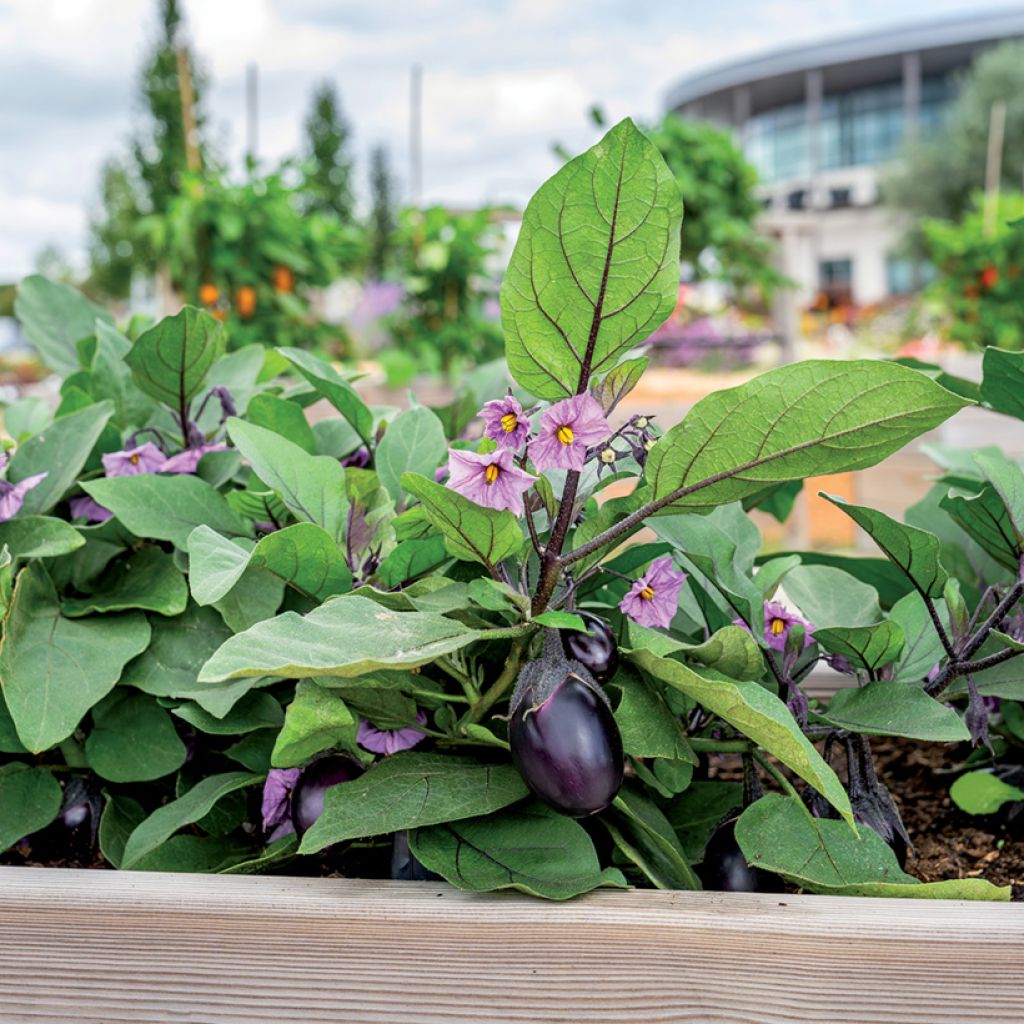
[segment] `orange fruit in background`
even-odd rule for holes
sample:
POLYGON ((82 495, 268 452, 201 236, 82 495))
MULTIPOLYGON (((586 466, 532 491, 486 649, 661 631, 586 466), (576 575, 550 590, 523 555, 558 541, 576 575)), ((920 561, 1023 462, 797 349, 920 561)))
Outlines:
POLYGON ((997 268, 991 265, 987 265, 982 271, 980 277, 981 286, 987 289, 994 287, 998 283, 999 275, 997 268))
POLYGON ((275 291, 289 293, 294 290, 294 274, 291 268, 283 265, 279 265, 274 268, 272 281, 275 291))
POLYGON ((211 315, 217 320, 223 322, 227 320, 228 316, 228 311, 223 308, 218 308, 211 311, 211 315))
POLYGON ((241 286, 236 293, 236 308, 239 314, 243 318, 248 318, 252 316, 255 311, 256 305, 256 291, 250 286, 241 286))
POLYGON ((210 306, 214 305, 218 300, 220 295, 219 290, 213 283, 208 282, 201 285, 198 293, 200 301, 205 305, 210 306))

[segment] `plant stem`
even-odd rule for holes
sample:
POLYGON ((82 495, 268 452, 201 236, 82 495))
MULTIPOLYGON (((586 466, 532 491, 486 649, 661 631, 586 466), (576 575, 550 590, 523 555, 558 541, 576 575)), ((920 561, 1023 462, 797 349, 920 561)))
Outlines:
POLYGON ((475 723, 479 722, 487 713, 504 695, 517 677, 521 661, 523 646, 521 642, 516 642, 512 646, 503 670, 493 684, 484 691, 475 701, 469 711, 468 721, 475 723))
POLYGON ((939 615, 933 599, 929 597, 919 590, 947 656, 951 659, 956 659, 956 654, 955 649, 943 622, 939 615))
POLYGON ((541 570, 536 592, 533 599, 532 612, 534 616, 540 614, 548 607, 564 563, 561 552, 572 521, 580 475, 578 471, 571 471, 567 473, 557 517, 551 532, 541 560, 541 570))
POLYGON ((795 788, 780 770, 769 761, 759 752, 755 751, 753 755, 758 764, 765 770, 796 803, 813 823, 815 819, 795 788))

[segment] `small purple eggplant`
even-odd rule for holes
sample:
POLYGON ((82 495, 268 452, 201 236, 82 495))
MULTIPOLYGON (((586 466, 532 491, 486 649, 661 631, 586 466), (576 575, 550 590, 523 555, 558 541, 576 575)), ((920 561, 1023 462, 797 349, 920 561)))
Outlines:
POLYGON ((782 880, 772 873, 749 865, 735 837, 736 816, 721 823, 711 835, 705 848, 703 860, 697 871, 705 889, 715 891, 776 893, 785 891, 782 880))
POLYGON ((441 880, 441 876, 427 869, 413 854, 410 847, 408 831, 403 830, 393 834, 393 842, 390 874, 391 880, 414 881, 441 880))
POLYGON ((575 630, 567 630, 561 633, 562 644, 566 657, 575 660, 587 668, 595 680, 602 685, 609 681, 616 671, 618 664, 618 651, 615 638, 607 622, 595 614, 583 610, 575 612, 583 620, 589 632, 585 633, 575 630))
POLYGON ((554 809, 566 815, 582 817, 599 812, 611 803, 622 784, 624 767, 622 740, 607 697, 584 665, 565 658, 557 632, 551 631, 546 639, 543 656, 522 669, 510 706, 509 738, 514 764, 533 793, 554 809))
POLYGON ((313 761, 304 768, 294 787, 291 798, 291 818, 297 834, 301 837, 319 818, 323 810, 326 791, 333 786, 356 778, 363 769, 350 757, 340 754, 328 754, 313 761))

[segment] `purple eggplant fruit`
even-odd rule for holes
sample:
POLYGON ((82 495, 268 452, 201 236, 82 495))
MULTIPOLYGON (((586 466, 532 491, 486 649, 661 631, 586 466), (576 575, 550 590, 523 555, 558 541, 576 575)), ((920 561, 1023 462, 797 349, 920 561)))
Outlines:
POLYGON ((588 631, 587 633, 574 630, 565 630, 561 635, 563 649, 567 658, 575 660, 587 668, 593 678, 602 685, 610 680, 617 668, 619 659, 616 641, 611 629, 605 620, 593 613, 584 611, 575 612, 583 621, 588 631))
POLYGON ((429 870, 415 857, 410 848, 408 831, 403 830, 393 834, 393 841, 390 876, 393 880, 414 881, 440 880, 441 876, 429 870))
POLYGON ((356 778, 362 771, 360 765, 350 757, 340 754, 328 754, 313 761, 304 768, 294 787, 291 799, 291 818, 297 834, 301 837, 319 818, 323 810, 326 791, 333 786, 356 778))
POLYGON ((90 866, 95 854, 99 823, 103 808, 103 797, 95 782, 86 777, 74 776, 66 783, 60 812, 54 821, 43 829, 27 838, 33 860, 45 863, 90 866))
POLYGON ((749 865, 735 837, 735 828, 737 817, 731 817, 718 826, 711 835, 705 848, 702 864, 698 867, 697 872, 705 889, 715 891, 776 893, 785 891, 782 881, 777 875, 749 865))
POLYGON ((600 812, 612 802, 622 784, 624 764, 621 737, 607 697, 588 670, 578 661, 566 659, 557 632, 549 631, 542 657, 523 667, 510 706, 509 738, 514 764, 533 793, 558 812, 578 818, 600 812))

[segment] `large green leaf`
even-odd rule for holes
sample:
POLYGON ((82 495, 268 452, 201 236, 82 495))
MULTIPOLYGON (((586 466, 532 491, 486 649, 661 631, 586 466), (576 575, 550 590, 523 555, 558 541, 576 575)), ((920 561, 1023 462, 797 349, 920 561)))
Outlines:
POLYGON ((844 498, 820 492, 822 496, 842 510, 869 534, 885 555, 907 575, 923 595, 933 598, 941 598, 948 576, 940 561, 940 539, 928 532, 898 521, 877 510, 851 503, 844 498))
POLYGON ((372 446, 373 436, 373 414, 356 392, 349 381, 335 370, 330 364, 301 349, 282 347, 277 349, 316 390, 333 405, 356 431, 364 445, 372 446))
POLYGON ((181 550, 186 552, 190 533, 203 523, 217 532, 233 536, 251 535, 251 525, 234 511, 221 494, 205 481, 191 474, 141 474, 136 476, 105 478, 82 482, 83 489, 100 504, 111 511, 124 526, 138 537, 168 541, 181 550))
POLYGON ((345 487, 345 471, 337 460, 326 456, 313 456, 273 431, 233 418, 228 421, 228 429, 231 439, 261 480, 279 494, 287 507, 297 519, 320 526, 338 543, 345 537, 348 509, 345 487))
POLYGON ((960 717, 952 708, 930 697, 916 684, 885 681, 876 681, 859 688, 852 687, 841 690, 833 697, 821 717, 834 726, 853 732, 874 735, 900 736, 927 742, 951 742, 969 740, 969 734, 960 717))
POLYGON ((13 484, 44 471, 48 476, 26 494, 20 515, 25 516, 47 512, 60 500, 77 479, 113 412, 113 405, 105 400, 59 418, 40 432, 23 443, 16 451, 10 462, 7 477, 13 484))
POLYGON ((970 814, 979 815, 995 814, 1005 803, 1024 802, 1024 790, 1009 784, 988 771, 976 770, 964 774, 956 779, 950 789, 950 796, 957 807, 970 814))
POLYGON ((119 559, 101 578, 94 593, 87 597, 65 599, 61 612, 68 617, 78 617, 92 613, 102 613, 141 609, 167 616, 179 615, 184 611, 188 600, 188 585, 182 572, 175 566, 173 556, 152 545, 147 545, 131 552, 127 557, 119 559))
POLYGON ((107 312, 67 286, 50 280, 40 275, 30 275, 19 284, 15 305, 15 312, 27 339, 48 367, 62 376, 70 375, 79 369, 77 342, 95 333, 97 319, 112 325, 113 319, 107 312))
POLYGON ((601 869, 592 841, 581 825, 538 804, 532 804, 524 808, 418 830, 410 836, 410 848, 422 864, 462 890, 477 892, 512 889, 549 899, 564 900, 602 886, 626 887, 626 881, 616 868, 601 869))
POLYGON ((119 688, 93 710, 93 727, 86 739, 85 749, 90 767, 104 780, 121 783, 151 781, 174 772, 184 764, 187 754, 186 747, 178 736, 169 713, 161 707, 153 697, 127 689, 119 688))
POLYGON ((860 626, 840 626, 816 628, 814 637, 821 647, 830 653, 843 656, 855 667, 874 673, 898 659, 904 648, 906 639, 900 624, 890 619, 875 624, 860 626))
POLYGON ((355 780, 334 786, 327 791, 322 815, 302 838, 301 853, 314 853, 329 845, 345 840, 378 835, 492 813, 525 797, 529 791, 515 768, 509 764, 492 765, 463 757, 409 751, 385 758, 355 780))
POLYGON ((792 883, 810 891, 823 894, 920 898, 953 898, 983 900, 1010 900, 1010 886, 997 887, 981 879, 966 879, 924 884, 901 870, 893 852, 876 832, 865 826, 860 827, 856 835, 838 821, 813 818, 795 801, 780 794, 768 794, 746 809, 736 824, 736 837, 744 854, 752 865, 776 872, 792 883))
POLYGON ((444 535, 449 552, 458 559, 478 562, 490 568, 519 552, 523 544, 523 534, 515 516, 509 511, 498 511, 480 506, 452 490, 414 473, 405 473, 400 481, 404 489, 422 502, 429 521, 444 535))
POLYGON ((198 679, 203 683, 250 676, 276 675, 294 678, 326 676, 354 677, 377 668, 417 667, 461 648, 487 634, 435 613, 393 611, 364 596, 352 595, 334 599, 303 616, 289 611, 228 639, 204 665, 198 679))
POLYGON ((0 548, 6 545, 13 558, 31 558, 54 557, 69 553, 81 547, 87 542, 79 531, 63 520, 52 517, 30 515, 17 517, 0 524, 0 548))
POLYGON ((44 567, 33 561, 19 575, 6 621, 3 645, 0 649, 0 686, 21 741, 31 752, 41 752, 69 737, 87 711, 114 687, 126 663, 147 648, 151 630, 144 616, 137 612, 73 620, 62 617, 56 591, 44 567))
POLYGON ((239 772, 231 772, 208 777, 199 782, 182 796, 158 808, 133 830, 125 845, 121 865, 122 869, 136 868, 144 858, 162 846, 178 830, 198 821, 211 811, 220 800, 229 794, 262 781, 262 776, 239 772))
POLYGON ((269 693, 256 691, 248 693, 241 697, 226 714, 213 714, 196 703, 185 703, 174 709, 174 714, 202 732, 214 735, 237 736, 263 729, 280 729, 285 719, 280 703, 269 693))
POLYGON ((696 764, 697 759, 690 746, 679 718, 670 709, 661 695, 639 675, 621 669, 611 685, 621 691, 621 697, 615 712, 615 719, 620 731, 625 753, 635 757, 666 758, 696 764))
POLYGON ((785 587, 787 596, 816 627, 842 626, 851 627, 872 625, 882 618, 877 592, 873 587, 862 582, 843 570, 830 565, 800 565, 787 574, 785 587))
POLYGON ((759 680, 764 673, 765 665, 760 649, 749 632, 741 627, 732 625, 721 628, 700 644, 689 644, 629 620, 627 624, 627 638, 621 645, 624 652, 641 649, 662 657, 679 654, 690 661, 712 669, 735 680, 759 680))
POLYGON ((405 472, 414 472, 425 476, 431 474, 444 459, 447 452, 444 430, 438 417, 429 409, 423 406, 417 406, 399 414, 389 425, 376 450, 374 464, 381 481, 393 500, 398 503, 402 496, 401 478, 405 472))
POLYGON ((47 826, 59 813, 62 800, 61 786, 47 768, 33 767, 20 762, 11 762, 0 766, 0 853, 19 840, 47 826))
POLYGON ((998 450, 982 450, 975 453, 974 459, 986 479, 992 486, 1002 500, 1018 538, 1024 536, 1024 472, 1017 463, 998 450))
POLYGON ((357 721, 341 698, 311 681, 303 680, 297 684, 294 701, 286 708, 284 724, 278 735, 271 757, 273 767, 286 768, 302 764, 321 751, 337 747, 351 749, 355 745, 357 721))
POLYGON ((193 595, 199 604, 206 605, 221 601, 238 583, 247 569, 260 570, 274 576, 304 596, 318 602, 352 589, 352 576, 336 543, 322 528, 310 523, 298 523, 268 535, 248 550, 205 526, 198 526, 189 537, 189 577, 193 595))
POLYGON ((970 491, 960 487, 951 488, 939 503, 941 508, 946 511, 962 530, 999 564, 1016 573, 1020 559, 1024 552, 1024 542, 1011 517, 1002 498, 994 486, 986 483, 979 488, 977 484, 970 484, 970 491))
POLYGON ((317 441, 303 409, 298 403, 272 395, 260 393, 254 396, 246 409, 246 419, 251 423, 279 434, 300 447, 309 454, 317 454, 317 441))
POLYGON ((985 347, 982 361, 983 375, 980 394, 983 403, 994 410, 1024 420, 1024 353, 1004 351, 993 347, 985 347))
POLYGON ((744 498, 768 486, 810 476, 860 469, 876 464, 969 403, 915 370, 879 361, 827 361, 811 360, 775 369, 737 387, 712 393, 696 404, 681 423, 669 430, 651 451, 645 471, 657 501, 682 491, 665 509, 707 508, 744 498))
POLYGON ((163 319, 139 337, 125 359, 141 389, 176 412, 188 404, 201 390, 211 367, 224 355, 226 348, 226 333, 223 326, 208 313, 187 305, 178 314, 163 319))
POLYGON ((502 284, 501 303, 509 369, 517 381, 536 396, 555 400, 577 393, 590 374, 610 369, 628 349, 648 337, 675 309, 679 278, 679 226, 682 210, 677 183, 654 145, 627 119, 612 128, 598 144, 566 165, 539 189, 525 210, 522 226, 502 284))
POLYGON ((743 798, 743 787, 741 783, 725 782, 714 780, 696 780, 666 807, 666 817, 675 830, 688 860, 693 864, 701 860, 710 833, 730 812, 740 810, 743 798))
POLYGON ((441 534, 433 534, 427 537, 401 541, 388 556, 382 561, 375 578, 377 585, 386 588, 396 588, 409 581, 417 578, 440 566, 449 558, 444 538, 441 534))
POLYGON ((817 790, 852 824, 853 818, 847 793, 833 771, 803 734, 786 705, 768 690, 754 682, 739 683, 706 669, 701 675, 679 662, 644 650, 634 650, 629 655, 630 659, 647 673, 675 688, 724 720, 774 756, 817 790))
POLYGON ((155 407, 153 400, 138 388, 126 359, 132 348, 132 343, 113 326, 101 320, 97 320, 95 348, 89 368, 92 374, 92 384, 91 393, 98 399, 109 399, 115 407, 114 421, 124 429, 144 426, 153 414, 155 407))

